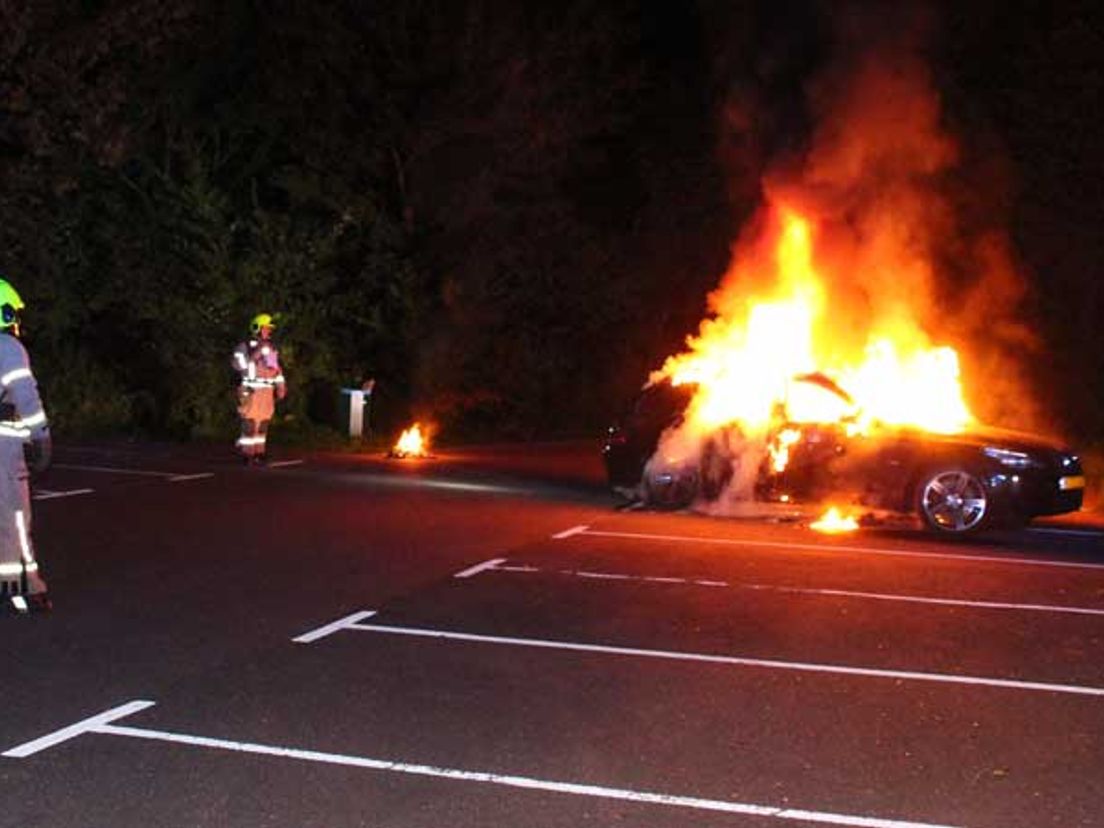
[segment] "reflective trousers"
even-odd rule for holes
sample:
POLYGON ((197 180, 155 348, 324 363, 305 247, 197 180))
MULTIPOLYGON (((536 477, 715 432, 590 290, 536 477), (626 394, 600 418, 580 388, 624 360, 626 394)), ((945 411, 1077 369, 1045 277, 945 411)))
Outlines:
POLYGON ((0 469, 0 595, 33 594, 46 593, 47 586, 39 571, 31 539, 31 514, 29 489, 25 470, 21 468, 15 471, 0 469))
POLYGON ((245 457, 265 456, 266 452, 266 442, 269 420, 259 420, 242 418, 240 435, 236 444, 238 451, 245 457))

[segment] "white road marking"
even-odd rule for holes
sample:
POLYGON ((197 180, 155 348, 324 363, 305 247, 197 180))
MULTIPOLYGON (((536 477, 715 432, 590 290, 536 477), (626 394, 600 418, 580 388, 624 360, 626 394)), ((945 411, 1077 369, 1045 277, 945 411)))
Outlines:
POLYGON ((588 532, 589 528, 587 525, 578 525, 569 529, 553 535, 552 539, 564 539, 576 535, 588 532))
POLYGON ((382 486, 401 488, 426 488, 465 492, 481 492, 511 494, 529 497, 539 490, 528 487, 469 483, 414 476, 399 476, 389 473, 379 473, 365 472, 355 475, 358 480, 382 486))
POLYGON ((1104 539, 1104 531, 1100 530, 1096 531, 1088 530, 1079 530, 1060 528, 1038 527, 1034 527, 1027 530, 1032 533, 1067 535, 1085 537, 1090 537, 1104 539))
POLYGON ((356 623, 377 614, 375 611, 360 611, 291 639, 296 643, 312 643, 324 637, 346 628, 356 628, 356 623))
POLYGON ((6 751, 1 755, 11 758, 25 758, 88 732, 95 732, 108 723, 152 706, 155 702, 137 700, 122 705, 86 719, 6 751))
POLYGON ((638 580, 637 576, 632 576, 614 573, 606 573, 582 571, 573 573, 578 577, 586 579, 607 580, 638 580))
POLYGON ((590 580, 612 580, 675 584, 760 591, 770 591, 912 603, 958 606, 987 609, 1001 609, 1104 616, 1104 608, 1094 608, 1063 605, 1035 604, 973 600, 820 588, 793 587, 758 583, 730 582, 699 578, 654 576, 575 570, 542 569, 538 567, 507 565, 505 559, 497 559, 496 566, 483 568, 504 572, 521 572, 535 574, 551 574, 590 580))
POLYGON ((531 493, 530 489, 499 485, 476 483, 425 478, 426 479, 410 479, 406 481, 408 485, 447 490, 451 491, 503 493, 513 493, 526 494, 531 493))
POLYGON ((541 571, 540 568, 531 566, 519 565, 504 565, 496 566, 496 571, 519 572, 531 572, 535 573, 541 571))
POLYGON ((494 569, 500 564, 505 562, 506 558, 497 558, 488 560, 457 573, 452 577, 457 578, 469 578, 482 572, 494 569))
POLYGON ((301 465, 304 461, 301 459, 293 459, 291 460, 275 461, 268 463, 269 467, 284 467, 297 465, 301 465))
POLYGON ((963 555, 947 553, 920 552, 872 547, 828 544, 792 543, 746 539, 685 536, 594 530, 584 527, 575 527, 581 531, 572 531, 572 535, 624 538, 639 540, 727 545, 750 547, 811 550, 830 553, 838 551, 863 554, 950 560, 991 562, 1004 564, 1104 570, 1104 564, 1084 563, 1069 561, 976 555, 963 555))
POLYGON ((202 472, 204 473, 185 474, 181 474, 168 478, 169 482, 179 482, 210 478, 214 477, 214 473, 210 472, 202 472))
POLYGON ((1059 684, 988 677, 862 667, 821 663, 796 662, 714 654, 639 648, 542 639, 496 636, 435 629, 358 623, 360 618, 349 616, 321 629, 315 640, 336 631, 346 629, 384 634, 522 647, 717 664, 769 669, 821 673, 1003 688, 1009 689, 1104 697, 1104 687, 1059 684))
POLYGON ((998 602, 874 593, 844 590, 816 589, 748 584, 737 584, 742 588, 761 590, 775 590, 796 593, 809 593, 829 596, 862 598, 875 600, 905 602, 939 605, 961 606, 986 609, 999 609, 1104 616, 1104 609, 1057 605, 998 602))
POLYGON ((484 771, 475 771, 367 757, 220 739, 152 729, 114 725, 109 722, 151 706, 153 702, 135 701, 4 753, 11 758, 22 758, 83 733, 92 733, 249 754, 468 782, 476 782, 518 788, 704 811, 729 813, 864 828, 955 828, 948 825, 764 805, 544 779, 484 771))
POLYGON ((60 491, 37 490, 32 497, 33 500, 48 500, 92 493, 94 490, 90 488, 81 488, 79 489, 60 491))
POLYGON ((54 463, 51 468, 102 473, 127 474, 141 476, 147 476, 169 478, 176 476, 177 472, 167 472, 118 467, 112 467, 84 465, 58 464, 54 463))

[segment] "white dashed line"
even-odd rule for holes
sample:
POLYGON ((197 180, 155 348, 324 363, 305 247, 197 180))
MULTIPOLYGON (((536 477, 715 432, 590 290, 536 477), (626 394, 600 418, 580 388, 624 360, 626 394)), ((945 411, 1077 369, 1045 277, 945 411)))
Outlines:
POLYGON ((625 575, 614 573, 605 573, 595 572, 579 571, 574 574, 578 577, 586 579, 607 580, 638 580, 633 576, 625 575))
POLYGON ((534 790, 702 811, 729 813, 864 828, 955 828, 949 825, 791 808, 603 786, 583 783, 550 780, 485 771, 476 771, 383 759, 197 736, 189 734, 110 724, 120 718, 150 707, 152 702, 134 701, 3 753, 11 758, 23 758, 83 734, 90 733, 257 755, 466 782, 475 782, 528 790, 534 790))
POLYGON ((1031 533, 1065 535, 1081 537, 1090 537, 1104 540, 1104 531, 1078 530, 1062 528, 1035 527, 1027 530, 1031 533))
POLYGON ((145 476, 165 478, 173 478, 178 473, 172 472, 154 471, 120 467, 112 467, 85 465, 53 464, 51 468, 100 473, 127 474, 138 476, 145 476))
POLYGON ((48 500, 68 497, 92 493, 94 490, 90 488, 82 488, 73 490, 59 491, 39 490, 34 493, 32 499, 38 501, 48 500))
POLYGON ((470 575, 492 570, 498 572, 520 572, 532 574, 547 574, 591 580, 626 581, 752 590, 765 592, 771 591, 788 593, 935 605, 957 606, 974 608, 1045 612, 1097 616, 1104 616, 1104 608, 988 601, 882 593, 848 590, 801 587, 755 583, 731 582, 700 578, 659 576, 577 570, 543 569, 531 566, 508 565, 505 559, 496 559, 493 566, 481 565, 471 571, 470 575))
POLYGON ((293 460, 274 461, 267 463, 270 468, 294 466, 303 464, 303 459, 291 459, 293 460))
POLYGON ((765 541, 750 539, 702 537, 592 530, 587 527, 576 527, 566 533, 561 533, 562 537, 581 536, 608 537, 663 542, 713 544, 754 548, 768 548, 817 551, 825 553, 846 552, 861 554, 972 562, 985 562, 1015 565, 1104 570, 1104 564, 1100 564, 1025 558, 909 551, 898 549, 830 544, 820 544, 765 541))
POLYGON ((210 478, 214 477, 214 473, 210 472, 203 472, 205 473, 184 474, 176 475, 172 477, 168 478, 169 482, 179 482, 210 478))

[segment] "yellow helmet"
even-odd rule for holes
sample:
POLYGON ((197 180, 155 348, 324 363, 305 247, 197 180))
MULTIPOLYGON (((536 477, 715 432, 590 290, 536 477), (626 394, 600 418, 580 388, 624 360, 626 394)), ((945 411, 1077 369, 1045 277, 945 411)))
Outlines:
POLYGON ((0 330, 7 330, 18 325, 18 314, 24 307, 24 303, 17 291, 6 280, 0 279, 0 330))
POLYGON ((262 329, 266 327, 276 329, 275 321, 272 315, 267 313, 261 313, 253 317, 250 324, 250 331, 255 335, 260 333, 262 329))

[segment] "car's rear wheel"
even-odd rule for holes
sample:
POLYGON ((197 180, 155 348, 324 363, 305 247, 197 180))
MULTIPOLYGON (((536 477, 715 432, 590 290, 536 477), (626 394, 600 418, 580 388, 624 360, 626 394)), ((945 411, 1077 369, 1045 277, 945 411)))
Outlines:
POLYGON ((980 478, 968 470, 953 468, 928 472, 920 482, 917 491, 918 512, 927 528, 940 533, 964 535, 980 531, 988 525, 991 515, 991 500, 980 478))

